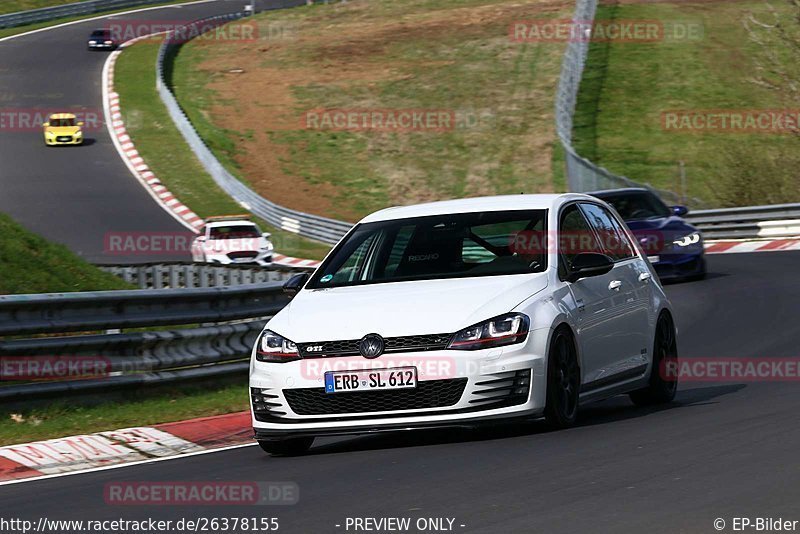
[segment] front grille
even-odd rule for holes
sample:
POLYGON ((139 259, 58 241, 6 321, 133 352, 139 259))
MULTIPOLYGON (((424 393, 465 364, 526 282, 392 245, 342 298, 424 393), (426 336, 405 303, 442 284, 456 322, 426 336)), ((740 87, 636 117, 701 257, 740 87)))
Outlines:
MULTIPOLYGON (((428 335, 416 335, 385 338, 385 353, 438 350, 444 350, 449 343, 452 334, 432 334, 428 335)), ((334 341, 303 343, 297 345, 303 358, 314 358, 359 355, 358 345, 360 340, 346 340, 344 341, 334 341), (311 346, 314 350, 308 351, 311 346)))
POLYGON ((460 400, 467 383, 467 378, 451 379, 419 382, 415 389, 337 393, 331 394, 326 393, 324 388, 287 389, 283 392, 290 407, 297 415, 324 415, 396 411, 435 408, 453 406, 460 400))
POLYGON ((56 139, 59 142, 72 142, 73 138, 72 136, 57 136, 56 139))
POLYGON ((258 255, 258 251, 238 251, 227 254, 230 259, 254 259, 258 255))

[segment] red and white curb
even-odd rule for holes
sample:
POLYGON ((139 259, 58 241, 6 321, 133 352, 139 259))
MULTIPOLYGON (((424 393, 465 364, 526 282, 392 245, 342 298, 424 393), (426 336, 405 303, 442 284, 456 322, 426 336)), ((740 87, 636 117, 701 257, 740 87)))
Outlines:
POLYGON ((277 253, 273 255, 273 263, 285 266, 294 267, 317 268, 321 262, 316 260, 304 259, 285 256, 277 253))
POLYGON ((120 49, 115 51, 110 54, 104 66, 103 73, 103 95, 105 119, 111 138, 121 157, 132 173, 152 196, 156 202, 182 224, 191 230, 195 232, 204 224, 203 220, 175 197, 160 181, 150 169, 136 149, 127 131, 122 115, 119 96, 114 90, 114 70, 117 59, 124 48, 144 39, 152 37, 148 35, 131 40, 121 45, 120 49))
POLYGON ((156 425, 151 427, 136 427, 9 446, 0 447, 0 482, 4 482, 47 475, 53 475, 188 454, 219 448, 253 443, 250 412, 239 412, 231 414, 156 425))
MULTIPOLYGON (((112 140, 120 156, 131 172, 152 196, 157 203, 181 223, 192 231, 197 232, 204 222, 201 218, 182 203, 164 186, 147 165, 136 149, 123 120, 119 95, 114 90, 114 70, 117 59, 125 47, 130 46, 141 40, 153 37, 151 34, 133 39, 121 45, 119 49, 110 54, 103 68, 103 95, 105 119, 112 140)), ((315 260, 296 258, 274 253, 273 262, 279 265, 294 267, 316 268, 320 262, 315 260)))
POLYGON ((735 253, 758 252, 787 251, 785 250, 800 250, 800 238, 781 238, 783 239, 759 240, 728 240, 710 241, 705 243, 705 253, 710 254, 735 253))

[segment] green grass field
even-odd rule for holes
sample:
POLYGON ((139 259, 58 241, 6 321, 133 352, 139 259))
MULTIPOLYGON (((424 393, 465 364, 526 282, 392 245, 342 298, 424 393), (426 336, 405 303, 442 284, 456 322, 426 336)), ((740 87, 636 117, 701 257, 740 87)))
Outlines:
POLYGON ((59 403, 41 409, 0 411, 0 446, 79 434, 111 430, 134 426, 142 426, 248 410, 248 395, 246 385, 222 386, 215 390, 186 390, 160 394, 149 398, 84 407, 59 403))
MULTIPOLYGON (((155 89, 155 64, 159 41, 143 41, 124 51, 117 61, 115 71, 115 89, 119 94, 127 129, 141 155, 159 179, 185 204, 202 217, 241 213, 245 210, 218 187, 196 159, 170 118, 155 89)), ((321 258, 327 251, 329 247, 271 227, 262 221, 261 226, 272 233, 276 250, 283 254, 305 258, 321 258)))
MULTIPOLYGON (((775 109, 797 107, 785 91, 767 89, 755 79, 764 74, 765 53, 781 48, 774 43, 764 47, 755 43, 745 29, 744 22, 751 12, 759 20, 766 20, 763 2, 720 2, 695 4, 681 3, 627 4, 600 7, 597 19, 682 21, 702 27, 702 38, 651 43, 619 42, 592 44, 580 94, 573 137, 580 154, 618 174, 665 189, 679 192, 679 161, 685 162, 689 196, 699 197, 711 205, 728 205, 800 201, 800 181, 786 174, 793 166, 786 159, 797 152, 798 144, 796 136, 766 133, 750 134, 727 132, 684 133, 662 128, 662 112, 669 110, 775 109)), ((788 66, 797 61, 795 56, 777 57, 788 66)), ((774 3, 791 25, 785 5, 774 3)))
POLYGON ((385 206, 487 194, 552 191, 563 187, 563 177, 554 183, 552 169, 554 140, 552 107, 563 43, 513 43, 508 36, 509 23, 518 19, 565 17, 573 8, 537 2, 520 3, 509 0, 411 0, 401 3, 384 0, 355 2, 287 10, 258 15, 260 39, 255 43, 193 41, 180 50, 174 74, 175 93, 192 121, 219 159, 231 170, 272 200, 294 208, 350 221, 385 206), (456 127, 442 132, 333 131, 309 128, 302 122, 307 110, 330 109, 432 109, 453 111, 456 127))
POLYGON ((64 246, 48 242, 43 238, 26 230, 4 214, 0 214, 0 290, 0 294, 14 294, 124 289, 130 289, 130 286, 115 276, 104 272, 77 257, 64 246))

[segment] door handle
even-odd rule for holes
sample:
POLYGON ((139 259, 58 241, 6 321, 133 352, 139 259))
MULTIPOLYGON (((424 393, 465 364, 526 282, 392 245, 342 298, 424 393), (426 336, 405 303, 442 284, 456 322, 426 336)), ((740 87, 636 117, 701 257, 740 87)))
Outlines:
POLYGON ((647 272, 644 272, 640 274, 638 278, 640 282, 646 282, 650 280, 651 278, 651 274, 647 272))
POLYGON ((583 312, 585 309, 584 299, 579 299, 577 300, 576 301, 577 309, 581 312, 583 312))
POLYGON ((623 283, 619 280, 612 280, 609 284, 608 289, 611 290, 619 290, 623 283))

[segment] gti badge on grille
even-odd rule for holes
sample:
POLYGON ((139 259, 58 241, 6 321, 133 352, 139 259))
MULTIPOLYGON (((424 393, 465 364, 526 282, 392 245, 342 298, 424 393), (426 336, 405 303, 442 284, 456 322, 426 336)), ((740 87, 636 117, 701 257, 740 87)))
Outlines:
POLYGON ((368 334, 359 341, 359 351, 362 356, 369 359, 373 359, 378 357, 384 352, 385 346, 383 338, 377 334, 368 334))

